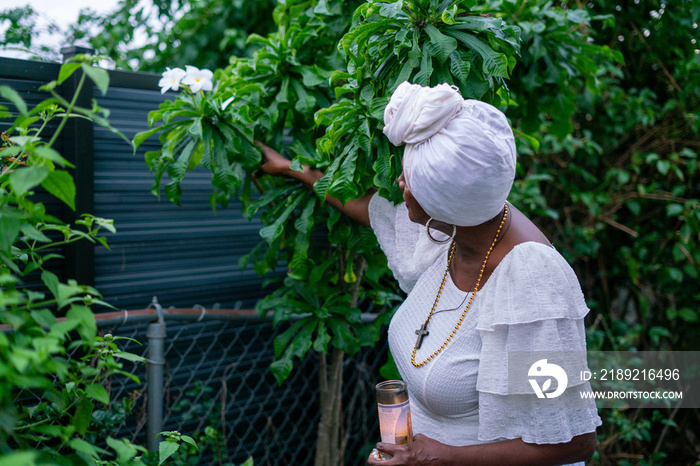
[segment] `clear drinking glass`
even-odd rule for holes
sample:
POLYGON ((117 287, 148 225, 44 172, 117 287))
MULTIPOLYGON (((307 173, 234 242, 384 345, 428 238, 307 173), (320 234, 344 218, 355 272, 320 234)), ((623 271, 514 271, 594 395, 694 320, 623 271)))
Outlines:
MULTIPOLYGON (((406 382, 398 380, 389 380, 378 384, 375 386, 379 418, 381 438, 383 443, 398 444, 406 444, 413 441, 413 436, 409 401, 406 382)), ((388 459, 387 455, 379 452, 378 459, 388 459)))

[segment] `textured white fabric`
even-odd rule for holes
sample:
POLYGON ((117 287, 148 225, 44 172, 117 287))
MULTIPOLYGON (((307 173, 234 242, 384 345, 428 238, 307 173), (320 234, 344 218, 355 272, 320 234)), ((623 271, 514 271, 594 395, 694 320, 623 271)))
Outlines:
MULTIPOLYGON (((421 433, 450 445, 472 445, 520 437, 528 443, 566 443, 574 436, 593 431, 601 422, 592 399, 588 409, 512 409, 507 394, 507 351, 586 351, 583 318, 588 311, 574 273, 560 254, 551 247, 533 242, 517 245, 500 263, 479 292, 457 334, 441 353, 425 366, 416 369, 411 363, 411 354, 417 337, 415 331, 426 320, 443 276, 449 247, 428 242, 423 227, 410 221, 404 204, 395 205, 375 194, 370 203, 371 225, 388 260, 389 266, 408 296, 393 318, 389 328, 389 344, 400 373, 408 385, 414 433, 421 433)), ((469 295, 458 289, 448 276, 440 301, 428 328, 429 332, 415 358, 422 361, 443 343, 459 319, 469 295)))
POLYGON ((512 186, 516 164, 516 151, 513 133, 504 114, 494 107, 478 100, 464 100, 456 88, 443 84, 430 88, 404 82, 395 90, 384 114, 385 127, 383 131, 394 145, 406 144, 403 161, 404 177, 415 198, 430 216, 441 221, 460 226, 473 226, 483 223, 499 214, 512 186))
POLYGON ((445 127, 462 108, 464 101, 456 88, 446 84, 441 84, 433 88, 403 82, 397 88, 392 95, 391 99, 384 112, 385 134, 392 144, 399 146, 403 144, 417 144, 424 141, 445 127))

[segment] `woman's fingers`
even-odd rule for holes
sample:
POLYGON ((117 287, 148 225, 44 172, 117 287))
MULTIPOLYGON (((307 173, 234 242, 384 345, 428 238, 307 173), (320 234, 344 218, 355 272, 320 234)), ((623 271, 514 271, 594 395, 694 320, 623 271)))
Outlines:
MULTIPOLYGON (((291 165, 291 161, 283 156, 273 149, 258 141, 254 141, 255 145, 261 148, 263 157, 263 163, 260 169, 265 173, 277 176, 281 175, 287 177, 289 168, 291 165)), ((262 174, 261 172, 258 176, 262 174)))
POLYGON ((376 445, 375 452, 376 450, 380 455, 371 454, 368 460, 368 465, 385 466, 399 466, 405 464, 404 457, 404 451, 406 447, 405 445, 397 445, 382 443, 381 442, 376 445), (377 459, 377 455, 381 458, 385 459, 377 459))

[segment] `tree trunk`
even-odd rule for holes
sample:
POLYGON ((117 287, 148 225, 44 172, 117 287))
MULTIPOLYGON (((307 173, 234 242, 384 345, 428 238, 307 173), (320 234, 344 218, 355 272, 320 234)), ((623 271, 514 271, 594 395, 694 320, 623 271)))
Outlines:
POLYGON ((343 380, 343 367, 344 355, 343 351, 334 347, 330 355, 331 360, 329 366, 326 353, 318 353, 319 359, 319 377, 321 418, 318 425, 318 436, 315 461, 315 466, 336 466, 341 464, 342 453, 340 449, 341 428, 342 424, 342 405, 341 401, 343 380))
MULTIPOLYGON (((344 463, 344 445, 342 441, 342 401, 344 352, 338 348, 332 347, 330 366, 328 362, 328 355, 324 353, 318 353, 319 361, 319 377, 321 418, 319 422, 315 462, 315 466, 338 466, 344 463)), ((351 306, 356 308, 359 298, 359 291, 366 262, 361 256, 357 265, 357 278, 351 290, 351 306)), ((353 260, 352 255, 347 260, 353 260)))

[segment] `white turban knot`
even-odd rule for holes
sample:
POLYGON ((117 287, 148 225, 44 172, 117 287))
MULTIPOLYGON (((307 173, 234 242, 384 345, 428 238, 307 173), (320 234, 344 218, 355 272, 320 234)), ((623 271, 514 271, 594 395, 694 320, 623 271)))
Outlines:
POLYGON ((435 219, 459 226, 474 226, 490 220, 500 212, 513 184, 516 162, 516 151, 513 133, 504 114, 494 107, 481 101, 463 99, 456 88, 443 83, 433 88, 403 82, 394 92, 384 114, 384 133, 395 146, 406 144, 403 163, 404 177, 413 195, 426 213, 435 219))

